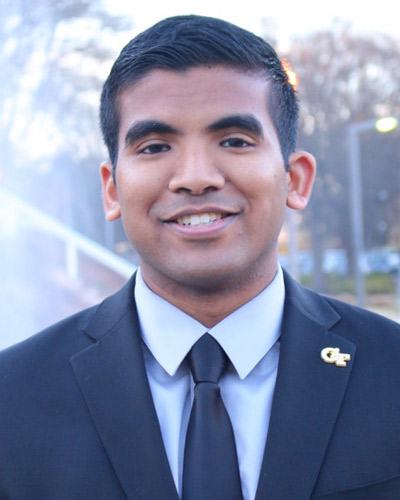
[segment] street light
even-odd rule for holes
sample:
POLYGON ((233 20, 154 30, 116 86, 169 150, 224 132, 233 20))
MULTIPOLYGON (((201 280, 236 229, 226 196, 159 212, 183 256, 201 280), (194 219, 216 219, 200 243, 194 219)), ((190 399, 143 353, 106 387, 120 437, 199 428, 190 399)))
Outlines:
POLYGON ((395 117, 385 117, 387 118, 382 118, 376 121, 375 126, 376 130, 381 133, 386 133, 391 131, 397 128, 399 120, 395 117))
POLYGON ((359 135, 363 132, 375 129, 381 133, 389 132, 398 126, 399 120, 397 117, 386 117, 377 120, 373 119, 351 124, 347 127, 347 135, 349 159, 349 174, 350 194, 351 216, 353 243, 353 264, 355 276, 356 294, 356 300, 358 306, 365 306, 365 286, 363 273, 361 267, 361 260, 364 253, 364 228, 362 198, 361 155, 359 139, 359 135))

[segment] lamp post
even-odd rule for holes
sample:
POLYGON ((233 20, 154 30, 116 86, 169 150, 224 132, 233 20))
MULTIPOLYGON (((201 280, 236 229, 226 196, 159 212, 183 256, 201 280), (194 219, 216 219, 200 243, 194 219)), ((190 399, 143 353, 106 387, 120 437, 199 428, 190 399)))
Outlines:
POLYGON ((356 303, 361 307, 365 305, 365 286, 361 263, 361 260, 364 253, 364 222, 363 217, 362 194, 361 155, 359 136, 362 132, 375 129, 381 133, 389 132, 397 127, 399 122, 398 118, 394 117, 387 117, 378 120, 373 119, 351 124, 347 127, 347 136, 349 159, 349 175, 350 195, 351 217, 353 248, 353 265, 355 276, 356 298, 356 303))

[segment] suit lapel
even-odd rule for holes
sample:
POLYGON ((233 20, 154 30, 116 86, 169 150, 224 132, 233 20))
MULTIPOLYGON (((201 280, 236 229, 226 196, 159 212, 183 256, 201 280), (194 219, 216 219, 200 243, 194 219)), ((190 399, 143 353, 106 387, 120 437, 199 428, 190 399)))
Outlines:
POLYGON ((71 363, 94 422, 105 449, 126 494, 129 499, 146 500, 150 499, 177 500, 178 498, 163 444, 162 437, 145 370, 138 320, 134 302, 134 278, 121 292, 103 302, 84 330, 97 341, 88 348, 74 355, 71 359, 71 363))
POLYGON ((256 500, 268 498, 285 500, 289 498, 306 499, 310 498, 337 418, 351 372, 355 351, 354 344, 343 338, 328 331, 340 318, 327 302, 315 294, 300 287, 285 275, 286 296, 284 320, 282 326, 279 366, 264 457, 257 491, 256 500), (321 350, 327 347, 339 347, 341 352, 351 354, 351 360, 346 367, 339 367, 334 364, 327 364, 321 358, 321 350))

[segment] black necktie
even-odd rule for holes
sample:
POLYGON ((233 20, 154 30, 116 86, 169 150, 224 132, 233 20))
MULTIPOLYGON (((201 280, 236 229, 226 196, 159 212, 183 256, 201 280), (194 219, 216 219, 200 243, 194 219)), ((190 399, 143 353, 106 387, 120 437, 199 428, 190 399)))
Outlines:
POLYGON ((219 344, 208 333, 201 337, 188 354, 187 358, 195 384, 193 405, 189 421, 185 446, 182 499, 187 500, 243 500, 242 495, 238 463, 232 426, 227 412, 221 397, 218 382, 229 363, 227 356, 219 344))

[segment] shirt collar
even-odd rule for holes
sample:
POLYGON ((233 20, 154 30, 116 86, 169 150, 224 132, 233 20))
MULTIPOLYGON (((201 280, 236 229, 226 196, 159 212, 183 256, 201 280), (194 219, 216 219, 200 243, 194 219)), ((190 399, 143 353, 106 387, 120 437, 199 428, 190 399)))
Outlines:
POLYGON ((279 338, 284 305, 285 289, 281 267, 279 266, 275 277, 268 287, 250 301, 232 313, 212 328, 208 329, 203 325, 150 290, 145 283, 139 269, 137 274, 135 290, 135 297, 143 341, 161 366, 167 371, 169 375, 173 376, 195 342, 207 331, 219 342, 229 357, 241 379, 245 378, 272 347, 279 338))

